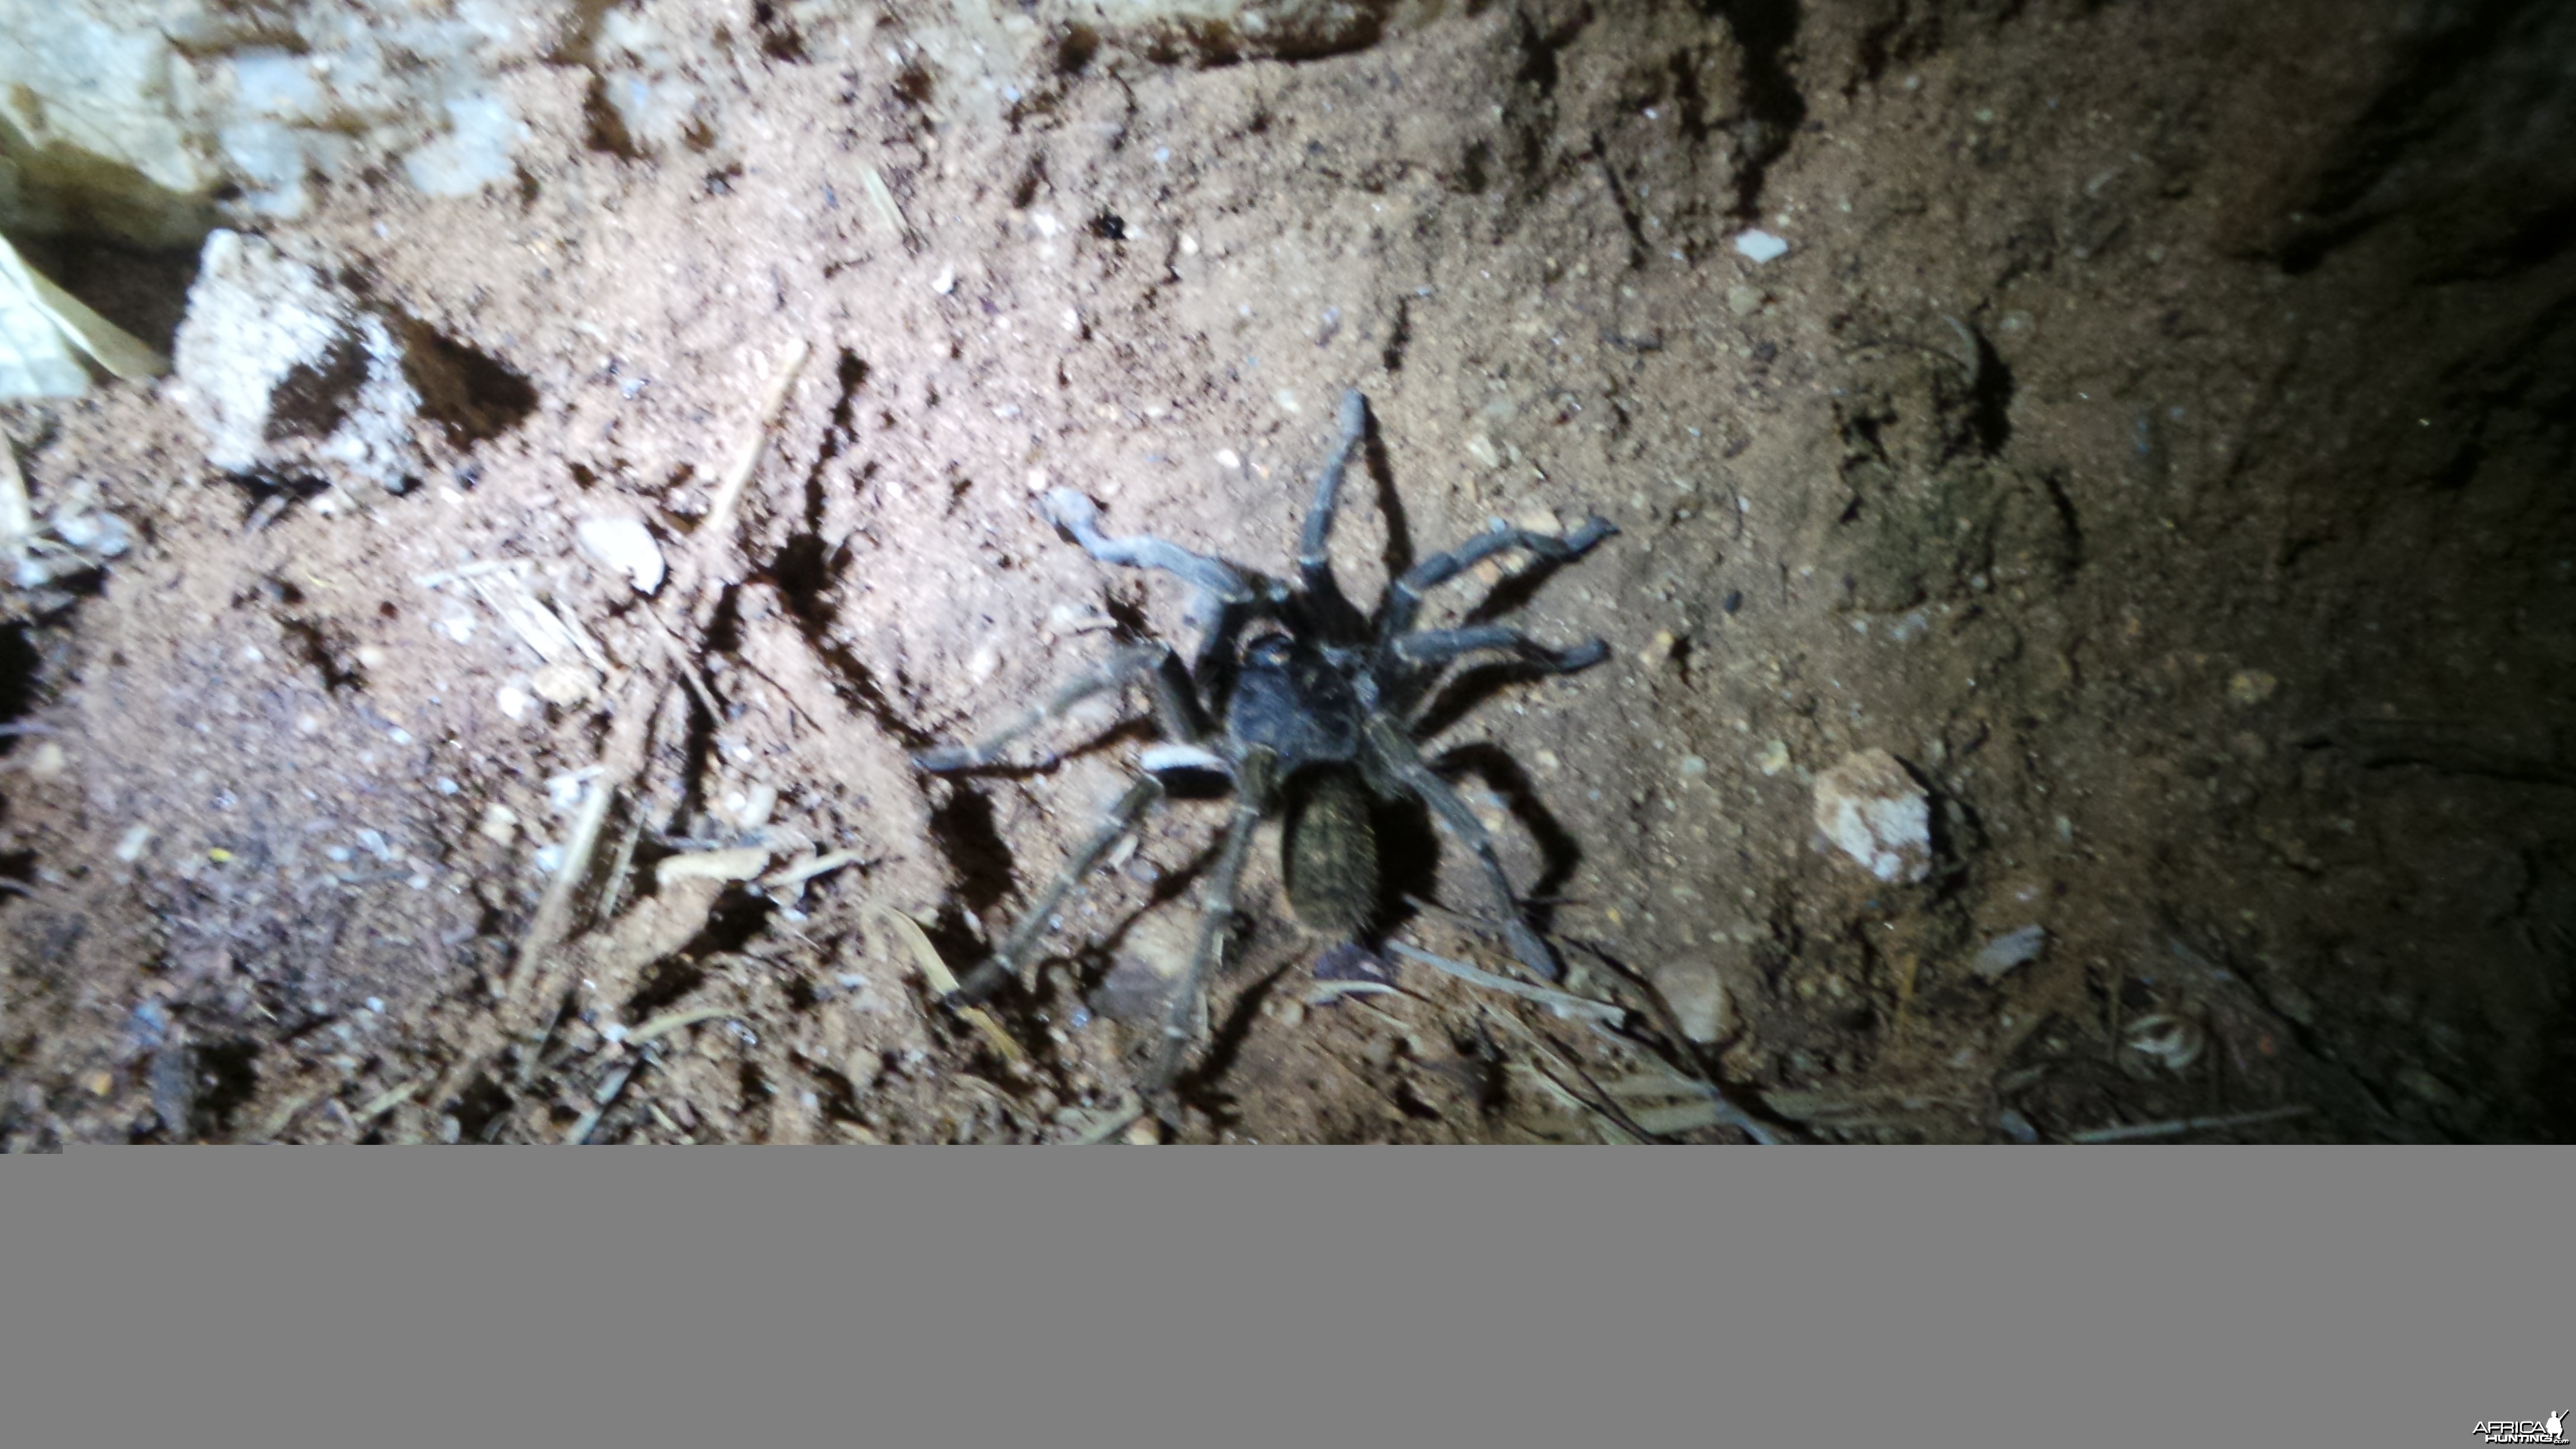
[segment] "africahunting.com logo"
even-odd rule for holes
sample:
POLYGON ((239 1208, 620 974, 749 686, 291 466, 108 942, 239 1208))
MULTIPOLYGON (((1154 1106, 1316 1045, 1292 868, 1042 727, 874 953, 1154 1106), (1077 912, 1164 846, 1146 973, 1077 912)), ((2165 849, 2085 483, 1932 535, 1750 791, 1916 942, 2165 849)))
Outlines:
POLYGON ((2475 1426, 2472 1436, 2487 1444, 2569 1444, 2564 1411, 2552 1411, 2544 1421, 2482 1421, 2475 1426))

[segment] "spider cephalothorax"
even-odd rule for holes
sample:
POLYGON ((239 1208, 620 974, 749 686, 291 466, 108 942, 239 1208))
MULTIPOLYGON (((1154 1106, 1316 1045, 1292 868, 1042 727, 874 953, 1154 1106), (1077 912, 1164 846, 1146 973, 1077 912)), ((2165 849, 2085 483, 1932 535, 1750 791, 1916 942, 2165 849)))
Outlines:
POLYGON ((1494 895, 1500 926, 1520 962, 1553 980, 1562 970, 1525 917, 1483 825, 1415 748, 1422 707, 1454 661, 1479 653, 1508 653, 1538 672, 1572 672, 1607 657, 1601 640, 1554 651, 1499 623, 1423 630, 1414 626, 1423 594, 1494 554, 1519 549, 1548 564, 1573 560, 1615 530, 1597 516, 1566 537, 1497 525, 1455 549, 1423 560, 1391 581, 1374 614, 1363 614, 1342 594, 1326 553, 1340 486, 1366 425, 1366 402, 1356 390, 1343 398, 1336 446, 1321 472, 1303 531, 1294 581, 1271 578, 1147 535, 1111 537, 1100 532, 1098 509, 1078 491, 1056 488, 1042 499, 1043 513, 1098 561, 1171 573, 1193 585, 1204 636, 1187 667, 1160 642, 1125 647, 980 744, 925 752, 917 762, 934 773, 992 764, 1010 742, 1090 696, 1141 680, 1150 686, 1164 740, 1140 753, 1141 774, 1060 870, 998 949, 960 984, 961 1001, 986 996, 1022 967, 1062 899, 1165 794, 1167 775, 1214 772, 1232 785, 1234 807, 1208 886, 1195 950, 1169 1009, 1146 1095, 1166 1090, 1200 1024, 1207 974, 1222 949, 1255 823, 1284 809, 1283 867, 1291 903, 1304 925, 1339 943, 1364 940, 1377 916, 1378 882, 1369 797, 1419 799, 1443 828, 1477 857, 1494 895))

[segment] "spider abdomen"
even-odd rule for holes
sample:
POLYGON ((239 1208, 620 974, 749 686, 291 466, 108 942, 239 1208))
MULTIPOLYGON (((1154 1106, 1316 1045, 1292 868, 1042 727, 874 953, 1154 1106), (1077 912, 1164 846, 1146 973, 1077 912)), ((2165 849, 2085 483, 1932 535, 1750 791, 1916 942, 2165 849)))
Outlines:
POLYGON ((1283 866, 1290 903, 1302 924, 1335 942, 1364 936, 1377 913, 1379 884, 1376 844, 1369 799, 1354 771, 1346 767, 1326 766, 1308 770, 1291 785, 1282 842, 1283 866))

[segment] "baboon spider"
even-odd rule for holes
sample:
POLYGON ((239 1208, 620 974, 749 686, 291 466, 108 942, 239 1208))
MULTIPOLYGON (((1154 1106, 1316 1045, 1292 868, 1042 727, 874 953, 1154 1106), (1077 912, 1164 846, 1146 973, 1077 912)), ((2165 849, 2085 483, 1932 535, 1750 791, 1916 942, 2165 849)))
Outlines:
POLYGON ((1233 806, 1208 886, 1192 958, 1171 998, 1143 1094, 1150 1102, 1169 1090, 1191 1041, 1203 1035, 1206 979, 1223 948, 1255 823, 1284 808, 1283 863, 1291 905, 1304 925, 1339 943, 1362 942, 1378 909, 1377 857, 1367 797, 1417 799, 1476 858, 1491 889, 1500 927, 1515 957, 1546 979, 1560 979, 1562 968, 1526 920, 1485 828, 1415 748, 1424 705, 1453 662, 1478 653, 1508 653, 1542 674, 1579 671, 1608 656, 1601 639, 1554 651, 1501 624, 1415 628, 1423 594, 1498 553, 1519 549, 1550 565, 1574 560, 1616 530, 1597 516, 1566 537, 1498 525, 1450 551, 1422 560, 1390 583, 1373 615, 1363 615, 1342 593, 1326 553, 1340 486, 1366 426, 1366 400, 1354 389, 1341 402, 1338 439, 1317 481, 1291 581, 1270 578, 1148 535, 1110 537, 1100 532, 1098 509, 1081 493, 1061 487, 1044 495, 1041 512, 1099 562, 1173 573, 1193 586, 1202 640, 1188 668, 1159 641, 1124 648, 982 742, 917 755, 924 771, 945 772, 992 765, 1010 743, 1084 699, 1140 680, 1149 684, 1163 741, 1140 752, 1141 773, 1052 879, 996 951, 961 981, 951 1003, 975 1002, 1018 974, 1064 897, 1167 792, 1167 775, 1213 772, 1231 783, 1233 806))

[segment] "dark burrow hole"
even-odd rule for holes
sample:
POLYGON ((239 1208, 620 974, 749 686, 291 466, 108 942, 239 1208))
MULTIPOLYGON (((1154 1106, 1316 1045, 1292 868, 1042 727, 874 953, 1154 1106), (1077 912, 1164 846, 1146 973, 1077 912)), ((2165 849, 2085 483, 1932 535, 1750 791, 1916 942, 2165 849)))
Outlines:
MULTIPOLYGON (((37 681, 42 661, 41 653, 31 638, 28 624, 18 623, 0 629, 0 725, 15 723, 33 710, 36 701, 37 681)), ((6 755, 16 747, 19 736, 0 733, 0 755, 6 755)))
POLYGON ((452 445, 461 449, 492 439, 518 425, 534 412, 539 399, 529 379, 496 358, 407 316, 401 319, 404 375, 420 395, 420 415, 442 427, 452 445))
POLYGON ((187 293, 197 274, 200 249, 196 243, 165 249, 147 249, 120 242, 81 236, 38 236, 13 234, 10 241, 29 266, 99 313, 103 317, 166 356, 171 352, 186 309, 187 293))

